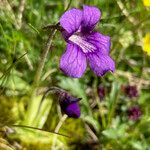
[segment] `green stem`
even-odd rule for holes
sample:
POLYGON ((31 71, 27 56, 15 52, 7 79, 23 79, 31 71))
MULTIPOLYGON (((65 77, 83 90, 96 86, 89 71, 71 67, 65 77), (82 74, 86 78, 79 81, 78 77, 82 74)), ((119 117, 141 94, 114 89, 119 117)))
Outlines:
POLYGON ((101 104, 100 101, 97 91, 97 86, 98 88, 97 81, 98 83, 97 79, 98 78, 95 79, 94 88, 95 97, 98 107, 100 116, 102 120, 102 128, 105 128, 106 126, 106 120, 104 115, 101 110, 103 109, 101 104))
MULTIPOLYGON (((45 63, 46 59, 52 43, 53 38, 56 32, 56 29, 53 29, 51 35, 49 36, 44 48, 42 53, 40 59, 37 70, 35 76, 33 84, 33 87, 31 93, 31 99, 29 100, 27 112, 26 119, 24 123, 28 125, 32 125, 34 120, 35 116, 37 116, 38 110, 40 103, 40 101, 37 101, 37 96, 36 94, 37 88, 39 85, 42 73, 45 63)), ((40 99, 41 101, 41 98, 40 99)))
POLYGON ((39 84, 39 83, 41 76, 44 66, 48 53, 52 43, 53 38, 56 32, 56 29, 53 29, 51 35, 49 36, 44 49, 43 48, 43 53, 41 55, 38 67, 36 73, 34 80, 33 86, 34 85, 36 88, 39 84))
POLYGON ((108 121, 107 127, 109 127, 111 124, 112 120, 114 116, 115 111, 117 104, 118 98, 120 87, 120 85, 119 84, 115 82, 114 84, 113 82, 112 89, 110 94, 110 98, 109 102, 110 104, 109 105, 111 106, 109 106, 108 121))

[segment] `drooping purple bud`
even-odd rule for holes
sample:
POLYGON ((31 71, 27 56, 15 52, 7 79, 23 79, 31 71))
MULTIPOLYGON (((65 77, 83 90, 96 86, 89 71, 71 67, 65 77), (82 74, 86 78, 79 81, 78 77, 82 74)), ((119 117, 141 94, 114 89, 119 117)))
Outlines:
POLYGON ((104 100, 105 94, 105 88, 103 86, 99 86, 98 89, 98 95, 100 99, 100 100, 104 100))
POLYGON ((128 118, 131 120, 135 121, 139 119, 141 115, 142 114, 140 109, 139 106, 134 106, 128 109, 128 118))
POLYGON ((134 85, 135 86, 128 85, 124 87, 123 86, 124 91, 127 96, 131 98, 139 96, 138 95, 138 91, 136 86, 134 85))
MULTIPOLYGON (((80 108, 78 102, 79 100, 80 102, 81 98, 76 98, 70 95, 69 93, 62 89, 58 87, 52 86, 54 87, 49 87, 46 91, 42 98, 41 102, 40 106, 41 105, 46 97, 51 93, 56 93, 54 94, 58 95, 59 99, 59 103, 62 111, 66 114, 69 116, 67 117, 78 118, 80 117, 80 108)), ((39 108, 40 110, 40 107, 39 108)))
POLYGON ((80 117, 80 108, 78 104, 78 102, 74 102, 65 107, 62 107, 64 112, 69 116, 67 117, 78 118, 80 117))
POLYGON ((70 95, 66 92, 62 92, 60 95, 59 101, 61 108, 64 113, 68 115, 68 117, 75 118, 79 118, 80 116, 80 108, 78 102, 78 101, 82 99, 80 98, 76 98, 70 95))

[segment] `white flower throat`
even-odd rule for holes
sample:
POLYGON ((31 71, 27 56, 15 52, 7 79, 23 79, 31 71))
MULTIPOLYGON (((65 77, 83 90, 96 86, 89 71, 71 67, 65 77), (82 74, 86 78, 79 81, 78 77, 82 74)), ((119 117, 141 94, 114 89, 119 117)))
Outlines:
POLYGON ((81 48, 84 53, 94 52, 96 49, 96 47, 92 44, 85 40, 85 38, 79 35, 74 34, 74 36, 73 34, 70 38, 69 36, 69 40, 76 44, 81 48))

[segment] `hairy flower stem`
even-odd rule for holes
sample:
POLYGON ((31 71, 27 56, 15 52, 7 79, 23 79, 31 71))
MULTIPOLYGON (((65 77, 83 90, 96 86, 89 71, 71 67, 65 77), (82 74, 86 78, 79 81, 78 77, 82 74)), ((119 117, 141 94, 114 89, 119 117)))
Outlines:
POLYGON ((52 43, 53 38, 56 32, 56 29, 53 29, 51 35, 49 36, 44 49, 43 50, 42 54, 41 55, 38 67, 36 73, 34 80, 34 84, 33 84, 36 88, 38 86, 41 76, 44 66, 48 53, 52 43))
POLYGON ((38 111, 40 103, 40 99, 39 101, 35 98, 36 96, 37 88, 39 85, 42 73, 45 63, 48 53, 52 43, 53 38, 56 32, 56 29, 53 29, 50 36, 49 36, 42 53, 40 59, 37 70, 35 76, 33 84, 33 88, 31 92, 31 100, 29 102, 28 107, 27 114, 25 122, 28 125, 34 124, 33 123, 35 116, 37 116, 38 111))

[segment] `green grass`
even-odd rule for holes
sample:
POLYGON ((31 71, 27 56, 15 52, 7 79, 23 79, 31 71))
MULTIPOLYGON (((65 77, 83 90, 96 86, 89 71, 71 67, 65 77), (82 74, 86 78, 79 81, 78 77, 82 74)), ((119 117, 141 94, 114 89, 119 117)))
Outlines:
POLYGON ((0 132, 0 148, 9 149, 17 149, 17 145, 28 150, 36 149, 37 150, 48 150, 53 148, 64 149, 80 149, 133 150, 148 150, 150 146, 150 116, 150 107, 149 102, 150 96, 149 92, 150 84, 150 76, 149 72, 150 62, 149 56, 142 50, 142 40, 145 35, 150 32, 150 9, 144 6, 141 0, 88 0, 72 1, 74 0, 26 0, 23 12, 19 12, 19 4, 21 0, 2 0, 0 6, 0 95, 0 132), (40 78, 37 80, 36 76, 40 72, 36 72, 41 61, 41 56, 45 46, 47 39, 52 33, 52 29, 44 30, 42 28, 49 24, 53 25, 60 21, 58 20, 67 7, 71 8, 73 7, 82 8, 82 4, 93 5, 99 8, 102 12, 102 16, 101 20, 95 29, 104 34, 111 36, 112 45, 110 55, 115 61, 116 65, 116 69, 115 73, 108 73, 103 77, 99 77, 95 76, 89 67, 87 69, 83 77, 79 79, 73 79, 64 75, 59 69, 59 61, 61 56, 65 50, 66 44, 58 30, 52 40, 52 44, 43 67, 40 78), (55 131, 63 115, 57 103, 58 95, 50 95, 45 99, 43 104, 40 105, 41 98, 44 93, 40 91, 50 86, 58 86, 68 91, 76 97, 83 97, 80 102, 81 110, 81 117, 77 119, 66 118, 59 129, 59 133, 69 136, 69 138, 51 133, 55 131), (142 112, 141 118, 137 121, 129 121, 127 114, 128 107, 138 104, 142 112), (136 85, 138 89, 139 96, 133 99, 126 96, 121 87, 129 84, 136 85), (99 85, 103 85, 106 89, 106 95, 104 101, 100 101, 98 96, 97 89, 99 85), (41 131, 25 128, 14 128, 11 124, 26 125, 44 129, 41 131), (21 25, 19 23, 18 15, 22 14, 21 25), (51 131, 49 134, 43 131, 51 131), (120 9, 123 4, 123 10, 120 9), (37 111, 41 107, 40 112, 37 111))

